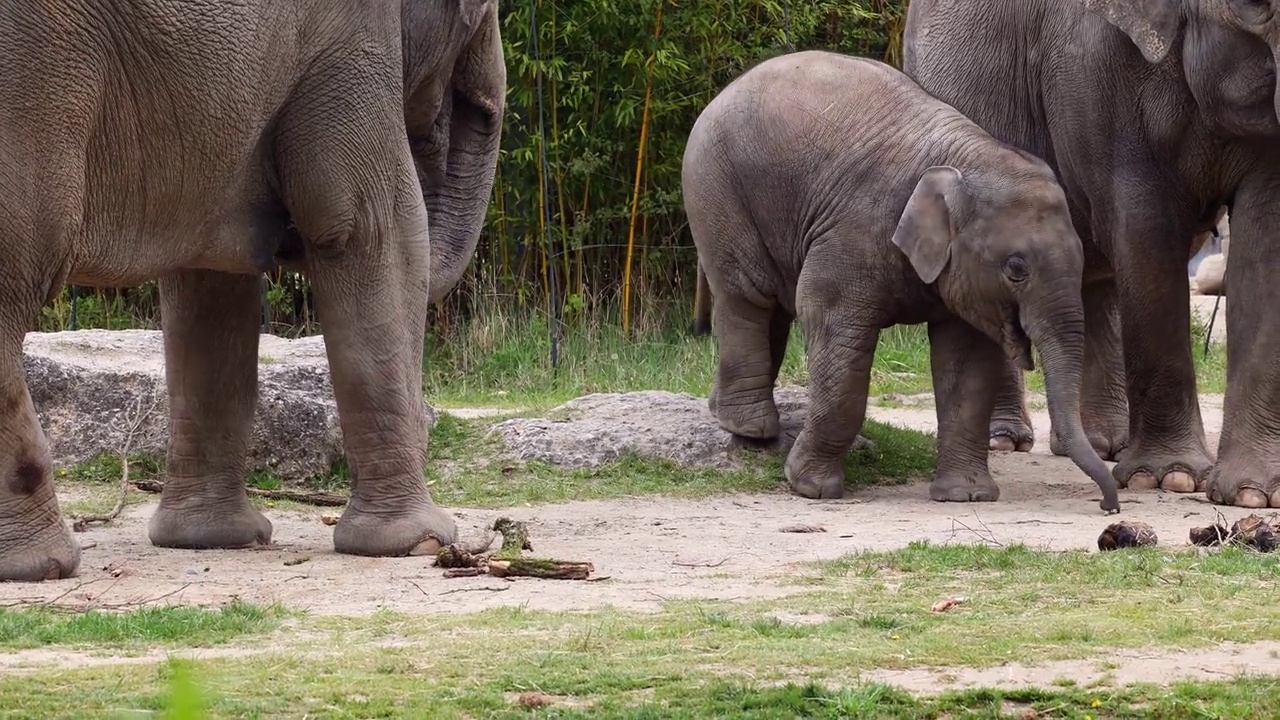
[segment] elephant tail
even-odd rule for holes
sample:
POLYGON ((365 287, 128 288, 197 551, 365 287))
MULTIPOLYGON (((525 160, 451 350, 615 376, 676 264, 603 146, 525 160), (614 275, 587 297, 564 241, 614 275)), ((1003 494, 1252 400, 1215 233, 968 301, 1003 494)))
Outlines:
POLYGON ((694 318, 690 328, 690 333, 695 336, 703 336, 709 334, 711 330, 711 307, 712 299, 709 285, 700 261, 698 261, 696 271, 696 284, 694 308, 694 318))

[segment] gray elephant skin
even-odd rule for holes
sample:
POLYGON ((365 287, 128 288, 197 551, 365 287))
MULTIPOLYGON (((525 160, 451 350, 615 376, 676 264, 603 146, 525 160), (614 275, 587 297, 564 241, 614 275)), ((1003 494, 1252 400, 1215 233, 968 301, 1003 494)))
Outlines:
POLYGON ((1043 358, 1051 417, 1068 434, 1071 458, 1103 489, 1102 508, 1118 511, 1115 482, 1084 434, 1077 407, 1083 359, 1082 245, 1072 228, 1064 194, 1045 162, 995 140, 952 108, 928 96, 902 73, 880 62, 824 52, 799 52, 766 60, 731 82, 703 111, 690 133, 682 163, 684 204, 711 302, 719 359, 710 405, 722 427, 742 438, 763 442, 778 437, 780 421, 772 393, 795 318, 806 332, 811 409, 784 466, 792 490, 811 499, 843 495, 843 461, 864 420, 872 361, 880 329, 901 323, 927 323, 938 412, 938 461, 929 496, 937 501, 995 501, 1000 492, 989 471, 987 434, 998 378, 1007 358, 1031 369, 1033 341, 1043 358))
MULTIPOLYGON (((1280 1, 1255 0, 914 0, 909 6, 904 41, 904 70, 930 93, 951 104, 997 138, 1048 160, 1066 191, 1075 226, 1085 245, 1086 370, 1081 407, 1087 433, 1104 458, 1119 460, 1112 470, 1121 487, 1207 493, 1211 502, 1249 507, 1280 507, 1280 378, 1273 368, 1280 345, 1280 325, 1271 319, 1280 303, 1280 250, 1280 103, 1276 69, 1280 48, 1280 1), (1215 463, 1207 448, 1197 396, 1191 346, 1187 263, 1201 234, 1211 230, 1222 205, 1230 207, 1233 259, 1225 275, 1235 300, 1226 310, 1227 336, 1250 340, 1230 344, 1223 427, 1215 463)), ((1017 373, 1009 373, 996 416, 1013 435, 1030 429, 1015 401, 1021 396, 1017 373)))
POLYGON ((332 540, 338 553, 396 557, 457 536, 453 517, 434 505, 422 477, 427 438, 422 383, 422 343, 428 303, 456 283, 474 251, 492 188, 507 81, 494 0, 411 0, 370 3, 323 0, 59 1, 0 0, 0 234, 4 259, 0 279, 0 579, 30 581, 76 575, 80 550, 64 523, 54 491, 48 445, 33 408, 21 365, 22 341, 44 304, 65 284, 126 287, 159 279, 170 413, 165 489, 147 532, 154 546, 182 548, 233 548, 271 541, 272 525, 249 502, 243 483, 255 401, 261 273, 279 266, 301 270, 310 278, 321 318, 353 488, 332 540))

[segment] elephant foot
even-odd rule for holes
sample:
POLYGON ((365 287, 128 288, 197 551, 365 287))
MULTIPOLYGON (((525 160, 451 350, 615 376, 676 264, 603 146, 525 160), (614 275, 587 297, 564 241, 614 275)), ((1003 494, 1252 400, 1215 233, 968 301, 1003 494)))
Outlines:
POLYGON ((1027 422, 1021 419, 992 419, 989 428, 989 449, 994 451, 1009 452, 1030 452, 1035 442, 1034 430, 1027 422))
POLYGON ((822 461, 812 458, 801 446, 802 440, 798 439, 797 444, 788 455, 784 469, 784 473, 790 487, 797 494, 808 499, 838 499, 844 496, 844 477, 843 458, 838 458, 834 461, 822 461))
POLYGON ((47 520, 50 524, 50 528, 41 539, 32 542, 8 543, 0 550, 0 581, 33 582, 71 578, 78 574, 81 556, 81 548, 72 535, 57 510, 47 520))
MULTIPOLYGON (((1082 423, 1090 444, 1104 461, 1116 461, 1128 445, 1128 419, 1126 415, 1104 418, 1094 418, 1082 412, 1082 423)), ((1061 442, 1055 428, 1050 427, 1050 450, 1055 455, 1064 457, 1068 456, 1065 444, 1061 442)))
MULTIPOLYGON (((160 506, 150 520, 148 531, 150 541, 154 546, 184 549, 231 549, 270 544, 273 528, 271 522, 249 502, 248 495, 242 492, 234 499, 208 499, 203 502, 166 503, 163 494, 160 506)), ((169 493, 170 489, 167 485, 163 493, 169 493)))
POLYGON ((354 497, 340 518, 334 530, 334 546, 337 553, 378 557, 397 557, 432 554, 440 547, 456 542, 458 538, 456 523, 452 516, 434 504, 424 488, 420 496, 406 503, 402 501, 394 504, 377 504, 354 497))
POLYGON ((771 395, 767 399, 743 404, 728 404, 720 397, 713 410, 721 428, 736 436, 750 440, 765 441, 776 439, 781 433, 780 417, 771 395))
POLYGON ((1188 447, 1181 451, 1145 452, 1138 446, 1131 446, 1122 453, 1112 472, 1120 488, 1135 490, 1152 490, 1157 489, 1182 494, 1205 491, 1206 479, 1214 463, 1212 458, 1202 449, 1188 447))
POLYGON ((939 502, 993 502, 998 500, 1000 491, 997 485, 988 473, 980 474, 953 474, 939 475, 932 481, 929 491, 930 499, 939 502))
POLYGON ((1212 469, 1205 484, 1207 498, 1215 504, 1257 509, 1280 508, 1280 471, 1270 468, 1269 464, 1255 459, 1229 458, 1221 461, 1212 469))

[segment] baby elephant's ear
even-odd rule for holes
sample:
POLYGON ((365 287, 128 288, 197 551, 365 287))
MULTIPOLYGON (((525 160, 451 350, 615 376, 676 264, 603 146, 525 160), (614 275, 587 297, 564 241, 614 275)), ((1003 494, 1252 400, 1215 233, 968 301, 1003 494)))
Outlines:
POLYGON ((935 282, 949 261, 952 241, 955 233, 953 218, 964 196, 963 177, 959 170, 950 166, 935 166, 927 169, 920 178, 897 225, 892 241, 907 257, 922 281, 928 284, 935 282))

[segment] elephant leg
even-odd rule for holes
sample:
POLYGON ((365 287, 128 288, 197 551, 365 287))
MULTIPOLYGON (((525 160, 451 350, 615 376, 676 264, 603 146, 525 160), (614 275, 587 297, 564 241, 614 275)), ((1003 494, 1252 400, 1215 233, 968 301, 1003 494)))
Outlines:
MULTIPOLYGON (((1082 296, 1085 313, 1085 361, 1081 392, 1081 421, 1092 446, 1103 460, 1116 460, 1128 442, 1129 412, 1125 386, 1124 361, 1121 339, 1120 317, 1115 283, 1113 278, 1084 285, 1082 296)), ((1130 478, 1129 488, 1134 489, 1150 489, 1158 486, 1155 477, 1145 471, 1139 471, 1130 478)), ((1187 476, 1180 480, 1166 479, 1165 489, 1179 491, 1194 489, 1194 482, 1187 476)), ((1051 427, 1050 448, 1053 454, 1063 456, 1067 454, 1055 431, 1051 427)))
MULTIPOLYGON (((8 248, 5 262, 0 265, 0 581, 38 581, 74 577, 78 572, 81 550, 62 517, 54 487, 50 450, 30 396, 22 361, 25 332, 34 325, 47 295, 58 286, 48 277, 39 277, 36 268, 50 266, 46 261, 37 262, 33 255, 8 248)), ((20 234, 6 232, 4 215, 0 215, 0 238, 21 238, 20 234)))
POLYGON ((1179 214, 1155 198, 1134 193, 1127 200, 1130 207, 1145 208, 1145 212, 1125 217, 1122 231, 1111 233, 1121 326, 1123 362, 1129 411, 1129 442, 1112 471, 1120 488, 1156 485, 1168 491, 1189 492, 1201 489, 1214 460, 1207 450, 1198 400, 1190 337, 1189 281, 1185 267, 1191 234, 1174 219, 1179 214), (1171 248, 1170 238, 1187 238, 1171 248))
POLYGON ((809 406, 803 427, 786 459, 785 475, 794 492, 806 498, 841 498, 844 491, 844 461, 863 426, 870 383, 871 368, 880 330, 854 317, 846 308, 866 307, 865 304, 842 300, 838 287, 813 288, 824 281, 813 276, 826 270, 810 270, 830 266, 811 257, 801 274, 798 296, 811 302, 801 302, 800 318, 808 340, 809 406), (832 298, 829 305, 819 301, 832 298))
POLYGON ((451 515, 434 504, 424 480, 428 429, 422 374, 429 273, 426 217, 419 200, 401 195, 398 209, 370 208, 369 215, 380 214, 384 221, 355 226, 340 252, 308 252, 307 265, 327 351, 352 484, 351 500, 334 529, 334 548, 339 553, 369 556, 400 556, 430 552, 457 539, 456 524, 451 515))
MULTIPOLYGON (((713 309, 719 352, 717 374, 709 401, 709 406, 722 428, 738 437, 754 441, 766 441, 776 439, 780 432, 780 420, 773 396, 774 385, 781 362, 775 340, 780 310, 776 306, 764 308, 753 304, 742 298, 726 295, 717 297, 713 309)), ((785 340, 780 353, 785 354, 785 340)))
POLYGON ((235 548, 270 543, 273 525, 251 505, 245 486, 246 465, 257 398, 257 385, 261 276, 229 274, 203 270, 182 270, 163 277, 159 283, 170 418, 165 485, 158 508, 149 523, 149 538, 153 545, 174 548, 235 548))
POLYGON ((988 450, 1008 452, 1030 452, 1034 445, 1035 435, 1025 400, 1025 388, 1022 370, 1003 356, 997 360, 1001 366, 1001 370, 992 389, 994 393, 994 407, 989 425, 988 450))
POLYGON ((929 490, 931 500, 945 502, 997 501, 1000 489, 990 474, 988 444, 984 432, 991 422, 998 389, 1007 378, 1009 364, 1001 347, 967 323, 958 318, 929 324, 931 363, 938 419, 937 470, 929 490))
POLYGON ((1280 177, 1266 183, 1255 180, 1239 189, 1232 207, 1230 258, 1226 265, 1226 286, 1235 300, 1226 304, 1227 346, 1227 384, 1217 462, 1206 483, 1207 496, 1213 503, 1253 508, 1280 508, 1280 373, 1275 362, 1280 349, 1280 327, 1274 320, 1280 297, 1274 280, 1280 272, 1280 254, 1276 248, 1280 235, 1280 209, 1274 200, 1280 196, 1280 177))

